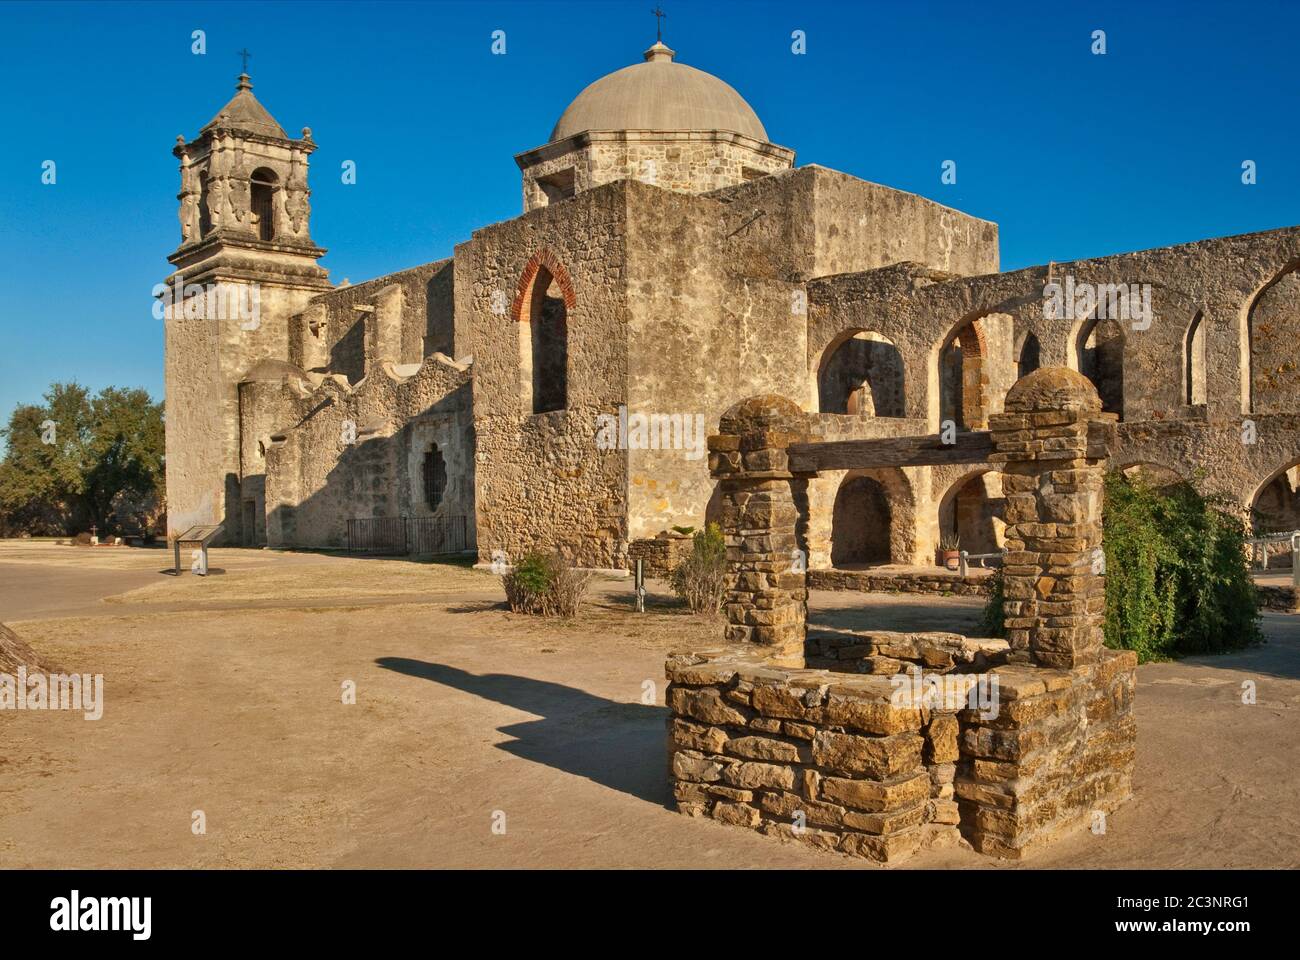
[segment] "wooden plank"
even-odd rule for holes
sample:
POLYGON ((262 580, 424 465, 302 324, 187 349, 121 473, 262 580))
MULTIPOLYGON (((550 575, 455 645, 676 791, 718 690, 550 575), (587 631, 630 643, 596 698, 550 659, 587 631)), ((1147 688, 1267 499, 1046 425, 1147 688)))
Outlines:
POLYGON ((813 473, 832 470, 979 463, 987 460, 994 450, 990 433, 986 431, 957 433, 955 443, 943 444, 938 435, 932 435, 794 444, 789 447, 789 470, 796 473, 813 473))

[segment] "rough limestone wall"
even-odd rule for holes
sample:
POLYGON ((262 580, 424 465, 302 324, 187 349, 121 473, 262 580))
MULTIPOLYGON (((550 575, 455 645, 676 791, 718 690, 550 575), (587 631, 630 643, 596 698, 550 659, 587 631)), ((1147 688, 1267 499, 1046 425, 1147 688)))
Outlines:
POLYGON ((283 425, 292 421, 306 387, 306 381, 300 370, 282 362, 267 362, 258 365, 252 377, 239 384, 240 430, 241 510, 246 521, 250 511, 248 504, 252 501, 253 530, 242 529, 242 542, 245 546, 261 546, 267 543, 265 494, 266 452, 273 444, 272 438, 283 425))
POLYGON ((907 260, 958 275, 973 275, 994 272, 1000 267, 997 224, 961 212, 919 196, 869 182, 823 167, 813 167, 815 178, 816 253, 814 277, 865 270, 907 260))
POLYGON ((168 530, 173 535, 199 523, 223 522, 225 517, 225 475, 232 467, 225 459, 224 434, 228 428, 223 415, 223 387, 220 375, 220 342, 217 321, 168 318, 165 322, 166 479, 168 492, 168 530))
POLYGON ((957 805, 952 798, 958 748, 958 722, 953 714, 892 705, 893 684, 885 677, 841 677, 823 670, 775 670, 753 656, 753 646, 672 656, 667 663, 668 744, 674 797, 681 812, 804 842, 818 848, 890 863, 905 859, 922 847, 957 840, 957 805))
POLYGON ((464 516, 471 532, 474 527, 474 432, 469 406, 471 372, 436 354, 412 378, 396 378, 389 367, 378 370, 354 391, 332 379, 298 402, 302 419, 284 433, 284 440, 268 450, 266 488, 268 541, 271 547, 341 548, 347 546, 347 519, 435 515, 422 502, 422 456, 428 442, 437 442, 447 463, 448 489, 436 515, 464 516))
POLYGON ((1069 830, 1104 827, 1104 818, 1131 796, 1137 731, 1132 709, 1136 678, 1136 653, 1105 650, 1096 663, 1072 671, 1010 666, 996 668, 1000 705, 996 717, 985 720, 978 711, 961 711, 961 756, 955 786, 963 829, 977 850, 996 857, 1018 859, 1035 852, 1069 830))
MULTIPOLYGON (((1079 366, 1078 351, 1088 316, 1046 318, 1042 290, 1048 280, 1095 284, 1150 284, 1152 317, 1149 328, 1139 317, 1123 323, 1123 416, 1115 466, 1152 463, 1187 477, 1197 471, 1202 490, 1231 496, 1247 507, 1262 484, 1300 459, 1300 394, 1290 389, 1259 393, 1263 409, 1251 415, 1256 442, 1243 443, 1243 391, 1250 392, 1250 371, 1281 381, 1299 360, 1294 332, 1296 282, 1289 271, 1300 258, 1300 227, 985 276, 957 278, 910 264, 809 282, 808 367, 815 372, 825 355, 857 330, 873 331, 890 339, 904 356, 905 404, 909 417, 927 419, 929 433, 939 429, 938 349, 964 321, 997 314, 1011 317, 1011 329, 989 344, 989 354, 1002 370, 1013 370, 1016 348, 1031 335, 1039 340, 1041 365, 1079 366), (1185 343, 1198 314, 1203 332, 1205 403, 1188 404, 1185 343)), ((936 522, 922 515, 923 525, 936 522)), ((944 495, 936 488, 935 503, 944 495)))
POLYGON ((957 275, 989 273, 998 269, 997 224, 966 215, 916 195, 875 184, 823 167, 811 165, 712 193, 731 208, 732 229, 753 220, 732 239, 733 261, 744 265, 749 274, 801 281, 843 273, 871 270, 908 260, 957 275))
POLYGON ((711 139, 708 134, 682 133, 657 139, 631 140, 625 143, 594 143, 591 149, 591 179, 593 186, 627 178, 683 193, 703 193, 746 182, 756 177, 788 169, 791 161, 787 155, 774 155, 740 140, 733 142, 711 139))
MULTIPOLYGON (((219 319, 187 319, 180 312, 184 305, 169 306, 165 322, 165 401, 168 412, 166 430, 169 533, 179 533, 198 523, 221 523, 225 526, 224 543, 242 543, 240 496, 240 418, 238 385, 246 372, 260 360, 288 358, 288 318, 302 309, 311 292, 262 282, 257 292, 258 316, 245 318, 235 315, 219 319)), ((226 291, 232 303, 249 303, 234 291, 247 285, 224 282, 217 285, 226 291)))
POLYGON ((524 212, 552 203, 539 181, 555 175, 571 173, 575 194, 618 180, 634 180, 683 193, 702 193, 741 183, 789 168, 794 157, 790 151, 724 131, 594 131, 572 138, 564 144, 552 144, 517 156, 523 175, 524 212))
POLYGON ((987 596, 990 591, 990 579, 986 576, 979 577, 970 575, 963 579, 959 573, 937 568, 932 572, 920 573, 868 570, 829 570, 812 568, 808 573, 809 590, 836 590, 878 593, 931 593, 973 596, 987 596))
POLYGON ((938 631, 903 632, 876 630, 838 631, 828 633, 809 633, 805 643, 805 658, 808 666, 875 675, 897 675, 915 667, 938 673, 982 673, 1005 662, 1009 647, 1005 640, 986 638, 968 638, 958 634, 938 631))
POLYGON ((739 397, 768 392, 788 394, 802 382, 803 370, 789 359, 802 357, 805 322, 796 284, 734 276, 722 257, 722 226, 716 201, 674 194, 636 184, 629 189, 628 272, 628 377, 629 413, 680 417, 693 425, 690 449, 629 450, 628 529, 631 538, 647 537, 673 525, 702 526, 715 486, 708 473, 703 440, 717 430, 719 416, 739 397))
POLYGON ((665 579, 669 579, 675 570, 693 551, 693 534, 680 534, 673 531, 664 531, 655 537, 634 540, 630 543, 628 553, 628 572, 634 572, 637 559, 642 560, 643 576, 665 579))
POLYGON ((456 358, 458 353, 455 335, 452 280, 453 260, 446 259, 337 289, 313 298, 310 308, 313 317, 324 322, 319 344, 313 343, 305 318, 295 320, 295 361, 307 368, 317 366, 308 362, 313 355, 325 354, 329 373, 342 374, 354 385, 366 376, 367 322, 373 326, 374 313, 356 307, 381 308, 383 299, 400 297, 400 315, 386 319, 382 353, 394 363, 417 364, 437 351, 456 358))
MULTIPOLYGON (((589 144, 582 143, 569 150, 550 156, 538 156, 534 154, 526 154, 516 160, 523 163, 522 174, 523 209, 525 213, 547 206, 551 203, 539 182, 542 178, 572 170, 575 193, 585 192, 593 186, 592 171, 592 150, 589 144)), ((551 152, 544 148, 536 154, 551 152)))
POLYGON ((627 273, 625 247, 628 184, 612 184, 476 232, 470 241, 457 247, 456 304, 458 323, 463 315, 474 331, 469 351, 475 356, 474 397, 479 555, 486 562, 498 549, 513 561, 533 548, 558 548, 580 565, 604 568, 626 566, 626 452, 596 449, 597 416, 627 403, 627 273), (567 312, 568 394, 566 409, 539 414, 523 411, 520 386, 520 330, 510 307, 530 260, 544 251, 569 280, 575 301, 567 312))

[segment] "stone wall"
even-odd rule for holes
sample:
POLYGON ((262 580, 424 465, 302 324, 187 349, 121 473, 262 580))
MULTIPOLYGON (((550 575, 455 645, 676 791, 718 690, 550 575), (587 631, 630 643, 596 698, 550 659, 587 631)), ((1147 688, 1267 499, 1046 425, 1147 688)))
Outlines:
POLYGON ((678 566, 690 555, 693 549, 693 534, 683 534, 672 531, 662 531, 653 538, 642 538, 631 541, 628 551, 628 572, 634 572, 637 559, 643 560, 643 572, 645 577, 650 578, 669 579, 678 566))
POLYGON ((842 672, 888 675, 900 674, 910 665, 942 673, 958 670, 981 673, 1006 661, 1010 646, 1003 639, 968 638, 958 634, 936 631, 909 632, 857 630, 809 633, 805 642, 805 660, 808 666, 825 668, 842 672))
POLYGON ((1133 711, 1137 658, 1133 651, 1104 650, 1093 664, 1071 670, 1051 670, 1029 665, 1001 667, 997 671, 1000 706, 997 716, 984 720, 978 711, 965 710, 960 713, 961 759, 955 784, 963 830, 976 850, 994 856, 1017 859, 1031 854, 1068 831, 1086 828, 1104 833, 1105 817, 1131 796, 1137 731, 1133 711))
POLYGON ((674 795, 679 811, 844 853, 892 864, 929 845, 956 842, 959 815, 953 784, 959 758, 956 715, 896 704, 895 685, 887 677, 853 677, 812 669, 773 669, 754 644, 672 656, 667 663, 668 740, 674 795))
POLYGON ((529 550, 557 548, 582 567, 627 568, 627 450, 597 448, 598 415, 616 413, 628 400, 628 334, 626 242, 628 193, 652 188, 624 182, 592 189, 566 202, 535 209, 521 217, 474 232, 472 240, 456 247, 456 324, 472 331, 468 352, 474 354, 473 409, 476 440, 476 509, 480 560, 490 561, 497 550, 513 562, 529 550), (566 293, 567 395, 564 408, 541 413, 525 412, 521 390, 521 316, 519 309, 544 263, 566 293))
POLYGON ((347 520, 379 517, 465 516, 472 547, 475 528, 475 439, 470 403, 470 368, 435 353, 411 377, 400 376, 386 363, 354 389, 342 378, 325 378, 310 392, 290 378, 280 385, 280 401, 291 425, 271 437, 264 461, 267 544, 272 547, 341 548, 347 546, 347 520), (424 498, 423 454, 435 443, 445 460, 447 485, 438 509, 431 509, 424 498))
POLYGON ((998 270, 997 225, 921 197, 814 164, 710 193, 725 204, 729 244, 727 262, 743 275, 806 282, 816 278, 876 269, 907 261, 952 275, 984 274, 998 270))
POLYGON ((417 365, 434 353, 458 357, 454 320, 454 260, 446 259, 341 288, 317 297, 290 321, 290 360, 308 371, 345 375, 353 385, 367 376, 367 369, 380 360, 400 365, 417 365))
POLYGON ((889 593, 948 594, 963 596, 988 596, 991 579, 987 576, 962 576, 958 573, 937 569, 931 573, 878 570, 869 569, 865 570, 814 569, 808 571, 808 589, 889 593))

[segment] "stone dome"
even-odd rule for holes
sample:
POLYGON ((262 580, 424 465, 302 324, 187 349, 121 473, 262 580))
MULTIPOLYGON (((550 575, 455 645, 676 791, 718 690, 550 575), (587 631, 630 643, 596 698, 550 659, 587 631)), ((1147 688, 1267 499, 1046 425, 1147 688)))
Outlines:
POLYGON ((554 127, 550 140, 554 142, 588 130, 653 130, 676 131, 718 130, 730 131, 767 142, 766 131, 753 109, 731 86, 713 75, 673 61, 675 53, 660 41, 644 52, 645 62, 626 67, 597 80, 584 89, 565 110, 554 127))

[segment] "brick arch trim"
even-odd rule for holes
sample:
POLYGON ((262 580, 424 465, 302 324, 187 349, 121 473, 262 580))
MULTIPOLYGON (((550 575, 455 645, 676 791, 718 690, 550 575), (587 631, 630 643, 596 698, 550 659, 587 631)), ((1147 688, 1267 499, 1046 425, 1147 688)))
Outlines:
POLYGON ((526 264, 518 282, 515 296, 512 305, 512 317, 519 322, 530 322, 535 282, 542 268, 559 284, 566 310, 572 310, 576 304, 576 296, 571 278, 567 270, 558 258, 548 249, 544 248, 533 255, 526 264))

